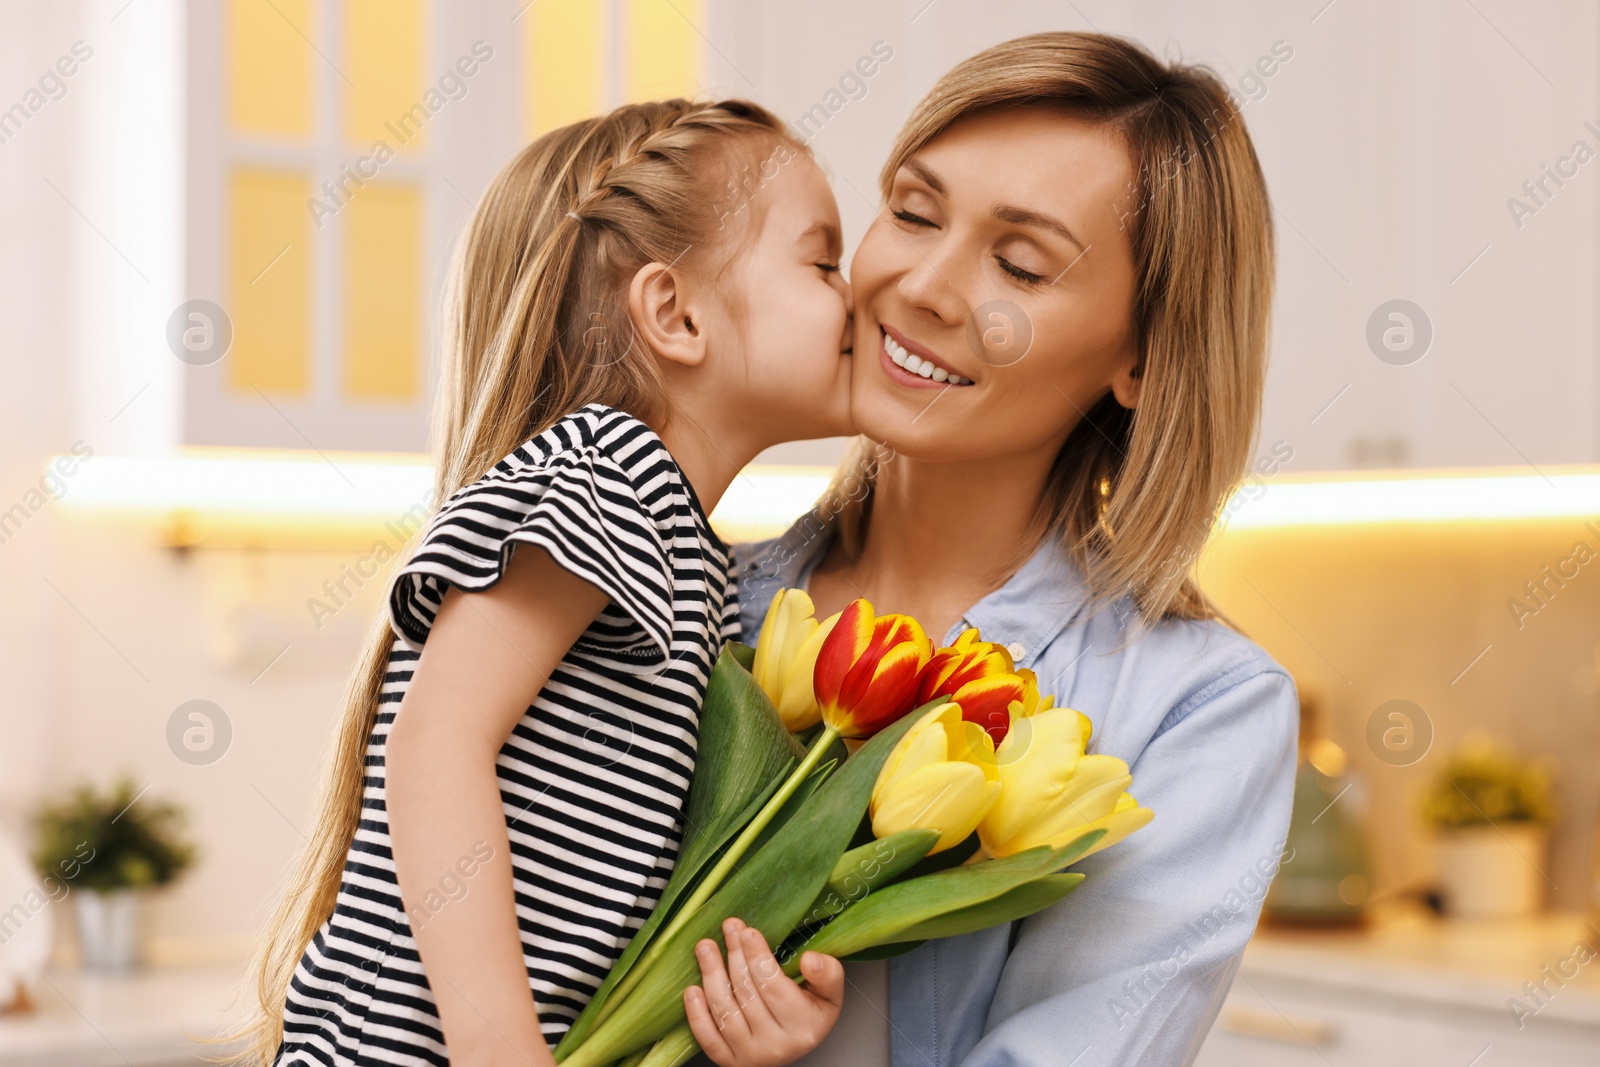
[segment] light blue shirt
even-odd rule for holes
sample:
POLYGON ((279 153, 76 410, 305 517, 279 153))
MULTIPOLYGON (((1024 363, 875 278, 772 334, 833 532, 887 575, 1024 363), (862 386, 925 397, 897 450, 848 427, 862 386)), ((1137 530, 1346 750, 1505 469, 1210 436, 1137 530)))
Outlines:
MULTIPOLYGON (((1196 1056, 1231 984, 1272 876, 1282 860, 1291 809, 1299 705, 1291 676, 1257 645, 1220 623, 1169 619, 1137 633, 1132 603, 1127 598, 1091 612, 1080 570, 1053 540, 1040 548, 1003 587, 974 604, 943 639, 947 645, 966 627, 977 627, 984 639, 1009 645, 1018 665, 1036 671, 1041 690, 1092 718, 1091 751, 1118 756, 1132 768, 1132 793, 1156 815, 1151 825, 1075 866, 1088 878, 1062 902, 1019 923, 929 943, 889 962, 890 1067, 1086 1067, 1187 1064, 1196 1056)), ((744 640, 753 644, 772 594, 782 587, 804 588, 832 532, 807 515, 777 539, 734 548, 744 640)))

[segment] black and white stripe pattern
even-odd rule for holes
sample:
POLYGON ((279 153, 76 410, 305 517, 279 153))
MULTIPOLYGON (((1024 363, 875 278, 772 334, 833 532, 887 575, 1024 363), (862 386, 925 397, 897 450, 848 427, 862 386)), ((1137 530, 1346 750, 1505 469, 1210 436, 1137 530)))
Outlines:
POLYGON ((418 956, 411 923, 426 920, 428 901, 402 909, 390 847, 385 800, 385 742, 446 589, 481 591, 496 584, 516 544, 538 544, 564 567, 605 591, 612 600, 563 661, 500 751, 496 765, 514 867, 514 888, 528 981, 547 1041, 557 1043, 655 904, 675 862, 696 750, 698 715, 712 664, 724 639, 738 637, 739 619, 727 547, 713 534, 690 487, 659 438, 637 419, 601 405, 589 405, 523 445, 480 480, 446 500, 413 559, 397 575, 389 600, 396 635, 367 753, 363 816, 347 860, 335 910, 309 946, 291 979, 278 1064, 446 1064, 448 1059, 433 998, 418 956))

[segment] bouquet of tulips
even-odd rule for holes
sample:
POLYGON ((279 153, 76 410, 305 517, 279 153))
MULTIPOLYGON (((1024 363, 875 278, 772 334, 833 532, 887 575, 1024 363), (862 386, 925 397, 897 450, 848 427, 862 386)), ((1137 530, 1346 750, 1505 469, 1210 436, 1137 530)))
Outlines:
POLYGON ((805 592, 783 589, 774 597, 754 650, 731 642, 715 664, 702 711, 699 749, 677 865, 655 909, 554 1052, 562 1067, 677 1067, 699 1050, 685 1018, 682 991, 699 980, 693 946, 704 937, 721 941, 721 923, 733 915, 762 932, 794 978, 806 950, 849 958, 883 958, 927 941, 1022 919, 1061 899, 1084 878, 1063 868, 1143 827, 1153 816, 1125 791, 1132 780, 1123 760, 1084 753, 1092 725, 1087 717, 1040 694, 1033 672, 1015 669, 1009 652, 968 630, 952 646, 935 650, 917 621, 905 615, 876 616, 865 599, 820 623, 805 592))

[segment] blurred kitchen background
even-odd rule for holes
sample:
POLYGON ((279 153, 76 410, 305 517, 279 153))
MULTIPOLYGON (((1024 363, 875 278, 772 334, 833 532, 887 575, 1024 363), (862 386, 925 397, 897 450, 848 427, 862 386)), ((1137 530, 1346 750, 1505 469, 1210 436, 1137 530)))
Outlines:
MULTIPOLYGON (((1554 0, 1394 4, 1367 0, 785 3, 695 0, 2 0, 0 7, 0 837, 0 1065, 191 1063, 182 1030, 211 1031, 285 866, 300 844, 338 696, 394 555, 426 512, 425 433, 442 265, 477 196, 518 147, 545 129, 627 100, 686 94, 752 96, 796 125, 832 176, 851 245, 877 211, 876 175, 899 124, 942 71, 983 46, 1039 29, 1100 29, 1215 68, 1240 100, 1276 205, 1279 297, 1259 459, 1198 570, 1209 593, 1297 677, 1307 706, 1293 850, 1202 1064, 1574 1064, 1600 1061, 1596 830, 1600 799, 1600 336, 1595 296, 1600 257, 1600 8, 1554 0), (87 825, 121 866, 75 864, 70 845, 87 825)), ((776 449, 737 484, 715 518, 729 539, 777 532, 817 495, 842 441, 776 449)))

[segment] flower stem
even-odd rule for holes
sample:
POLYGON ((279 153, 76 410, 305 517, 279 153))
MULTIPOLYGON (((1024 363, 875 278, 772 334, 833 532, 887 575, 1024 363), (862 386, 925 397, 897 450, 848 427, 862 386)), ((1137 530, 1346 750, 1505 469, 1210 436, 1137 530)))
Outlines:
POLYGON ((728 848, 719 861, 705 877, 608 998, 594 1022, 595 1029, 618 1008, 658 959, 671 939, 687 924, 703 904, 715 893, 776 814, 817 766, 822 756, 839 736, 833 726, 827 726, 817 736, 801 762, 728 848))

